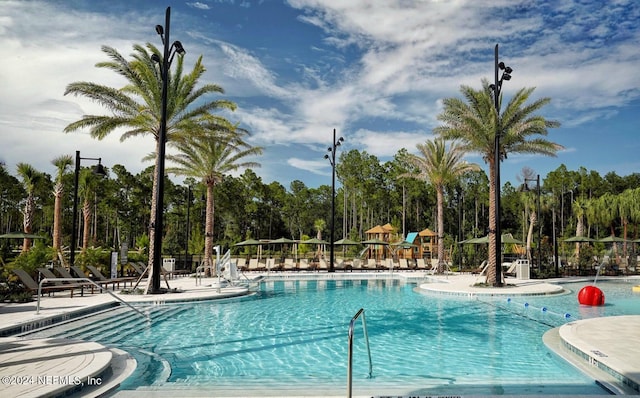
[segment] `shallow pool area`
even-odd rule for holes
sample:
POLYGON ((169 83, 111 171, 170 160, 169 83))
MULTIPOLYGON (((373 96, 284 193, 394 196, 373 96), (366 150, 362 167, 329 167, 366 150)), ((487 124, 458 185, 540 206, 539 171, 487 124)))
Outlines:
POLYGON ((607 306, 587 309, 578 304, 574 294, 585 284, 566 284, 569 294, 537 297, 441 297, 416 293, 416 284, 396 279, 370 280, 286 280, 263 282, 255 295, 246 298, 160 305, 146 308, 152 319, 150 323, 130 311, 119 309, 39 332, 39 337, 56 336, 89 340, 128 351, 137 359, 138 367, 119 390, 204 390, 216 395, 241 396, 250 391, 267 391, 293 395, 313 391, 318 395, 343 395, 346 387, 347 331, 350 319, 361 308, 365 309, 373 362, 373 377, 368 379, 368 365, 361 325, 357 323, 354 342, 353 390, 355 395, 468 394, 606 394, 592 379, 549 351, 541 341, 541 336, 551 328, 573 320, 589 317, 640 313, 637 294, 632 293, 629 283, 603 282, 598 283, 607 296, 607 306))

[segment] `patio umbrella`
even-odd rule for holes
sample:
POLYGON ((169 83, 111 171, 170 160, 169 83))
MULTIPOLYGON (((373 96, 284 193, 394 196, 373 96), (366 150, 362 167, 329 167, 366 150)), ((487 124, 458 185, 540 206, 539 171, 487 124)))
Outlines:
POLYGON ((608 236, 608 237, 601 239, 596 240, 597 242, 606 243, 619 243, 627 241, 627 240, 624 239, 619 237, 613 236, 608 236))
POLYGON ((0 239, 45 239, 45 237, 43 236, 21 232, 11 232, 9 233, 0 235, 0 239))
POLYGON ((358 245, 361 243, 348 239, 349 238, 344 238, 334 242, 334 245, 358 245))
POLYGON ((242 247, 247 246, 258 246, 257 252, 257 256, 259 260, 261 258, 262 246, 265 243, 254 239, 249 239, 244 241, 234 244, 234 246, 242 247))
POLYGON ((564 240, 564 242, 573 243, 581 243, 594 242, 595 240, 588 237, 582 236, 574 236, 564 240))
POLYGON ((322 252, 321 247, 321 245, 326 245, 330 243, 326 241, 321 239, 316 238, 312 238, 304 241, 302 241, 299 243, 306 244, 314 244, 318 245, 317 248, 317 254, 319 254, 322 252))
MULTIPOLYGON (((512 237, 511 234, 503 234, 501 239, 501 243, 504 244, 520 244, 520 245, 524 244, 523 242, 519 240, 512 237)), ((487 234, 486 236, 477 238, 473 238, 466 241, 465 242, 465 243, 472 244, 476 244, 489 243, 489 238, 487 234)))
MULTIPOLYGON (((330 243, 326 241, 321 239, 314 238, 299 242, 303 244, 328 244, 330 243)), ((335 246, 335 243, 334 244, 335 246)))
MULTIPOLYGON (((280 245, 281 247, 281 254, 284 255, 284 245, 298 243, 294 240, 293 240, 286 238, 282 237, 268 242, 269 244, 280 245)), ((296 251, 295 255, 297 259, 297 249, 296 247, 296 251)))

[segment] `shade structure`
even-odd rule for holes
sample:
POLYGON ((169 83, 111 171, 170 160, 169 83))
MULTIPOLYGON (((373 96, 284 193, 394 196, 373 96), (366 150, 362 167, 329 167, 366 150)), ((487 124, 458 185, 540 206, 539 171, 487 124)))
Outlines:
POLYGON ((389 243, 379 239, 370 239, 368 240, 363 241, 360 243, 367 245, 388 245, 389 243))
POLYGON ((389 244, 392 246, 399 247, 407 249, 412 248, 416 248, 419 246, 407 241, 400 241, 402 242, 397 242, 389 244))
POLYGON ((234 244, 234 246, 246 246, 257 245, 261 245, 264 243, 254 239, 250 239, 234 244))
POLYGON ((0 235, 0 239, 45 239, 45 237, 43 236, 21 232, 11 232, 9 233, 0 235))
POLYGON ((282 237, 277 239, 268 241, 268 244, 291 244, 296 243, 296 241, 286 238, 282 237))
MULTIPOLYGON (((525 243, 519 240, 514 238, 509 234, 503 234, 501 239, 501 243, 504 244, 517 244, 521 245, 525 243)), ((483 237, 469 239, 465 241, 464 242, 464 243, 469 244, 479 244, 488 243, 489 241, 489 236, 487 235, 483 237)))
POLYGON ((348 239, 349 238, 344 238, 334 242, 334 245, 358 245, 361 243, 348 239))
POLYGON ((594 242, 595 240, 588 237, 582 236, 574 236, 564 240, 564 242, 573 243, 581 243, 594 242))
POLYGON ((601 239, 596 240, 597 242, 604 243, 621 243, 626 241, 628 241, 624 239, 619 237, 613 236, 608 236, 608 237, 601 239))
POLYGON ((303 241, 302 241, 299 243, 306 244, 328 244, 330 243, 326 241, 321 239, 314 238, 303 241))

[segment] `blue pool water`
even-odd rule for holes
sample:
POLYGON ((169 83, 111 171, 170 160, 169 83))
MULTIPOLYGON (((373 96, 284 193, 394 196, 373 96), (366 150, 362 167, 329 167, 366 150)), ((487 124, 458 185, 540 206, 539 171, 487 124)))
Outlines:
POLYGON ((140 366, 121 388, 130 389, 152 385, 156 388, 205 389, 215 396, 217 391, 235 391, 239 397, 251 389, 285 390, 294 388, 308 395, 315 390, 318 396, 330 394, 343 395, 346 390, 348 327, 350 320, 361 307, 365 309, 373 366, 373 378, 368 378, 367 354, 360 321, 356 325, 354 344, 353 395, 502 394, 605 394, 593 381, 549 351, 542 342, 542 334, 569 321, 589 317, 640 313, 640 295, 632 293, 631 285, 600 281, 598 285, 606 294, 607 306, 588 309, 577 304, 576 293, 584 284, 567 284, 570 294, 554 296, 472 299, 468 298, 419 294, 414 284, 396 280, 303 280, 265 282, 254 296, 242 299, 203 302, 157 307, 151 310, 152 326, 134 325, 135 318, 125 320, 117 333, 96 332, 78 336, 121 348, 133 353, 140 366))

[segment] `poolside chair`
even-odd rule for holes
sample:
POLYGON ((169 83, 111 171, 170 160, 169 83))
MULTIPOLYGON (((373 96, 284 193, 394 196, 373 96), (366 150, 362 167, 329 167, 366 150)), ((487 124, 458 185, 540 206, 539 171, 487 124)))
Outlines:
POLYGON ((427 268, 424 258, 420 258, 416 259, 416 270, 426 270, 427 268))
MULTIPOLYGON (((13 271, 15 275, 19 278, 22 284, 33 293, 36 294, 38 293, 39 285, 25 270, 21 269, 14 269, 13 271)), ((49 285, 43 284, 41 289, 41 293, 47 293, 50 295, 55 292, 66 291, 70 292, 71 297, 73 297, 75 286, 55 285, 49 285)))
POLYGON ((236 266, 238 270, 239 271, 243 271, 247 270, 246 259, 244 258, 237 258, 236 261, 236 266))
POLYGON ((324 258, 320 258, 318 264, 318 265, 316 268, 317 271, 328 271, 328 265, 325 259, 324 258))
POLYGON ((371 259, 368 259, 366 264, 366 266, 364 262, 362 265, 362 269, 365 270, 376 270, 377 268, 377 263, 375 259, 369 258, 371 259))
POLYGON ((131 267, 135 270, 138 275, 139 276, 140 276, 144 275, 146 271, 147 265, 141 262, 136 262, 134 263, 130 263, 131 267))
POLYGON ((351 265, 351 270, 362 270, 362 260, 357 258, 354 258, 351 265))
POLYGON ((403 258, 401 258, 400 260, 399 258, 398 270, 402 271, 406 271, 410 270, 407 259, 403 258))
POLYGON ((251 258, 249 261, 248 267, 247 270, 250 271, 257 271, 259 270, 258 259, 256 258, 251 258))
POLYGON ((280 265, 276 263, 274 258, 268 258, 265 265, 267 271, 279 271, 280 269, 280 265))
POLYGON ((283 271, 293 271, 297 270, 295 261, 291 258, 286 258, 284 261, 282 268, 283 271))
POLYGON ((87 265, 87 267, 93 275, 100 283, 105 285, 112 284, 113 289, 119 288, 121 282, 126 289, 126 284, 128 281, 133 288, 133 283, 137 278, 133 277, 111 278, 106 278, 95 266, 87 265))
MULTIPOLYGON (((54 268, 55 271, 63 278, 78 278, 78 277, 71 274, 65 267, 59 266, 54 268)), ((84 281, 76 281, 78 282, 73 282, 75 283, 90 287, 91 288, 91 292, 93 295, 94 291, 95 285, 91 283, 84 281)), ((85 276, 80 276, 83 277, 85 276)))
POLYGON ((312 268, 310 264, 308 259, 305 258, 301 258, 303 259, 300 259, 298 269, 300 271, 308 271, 312 270, 312 268))

